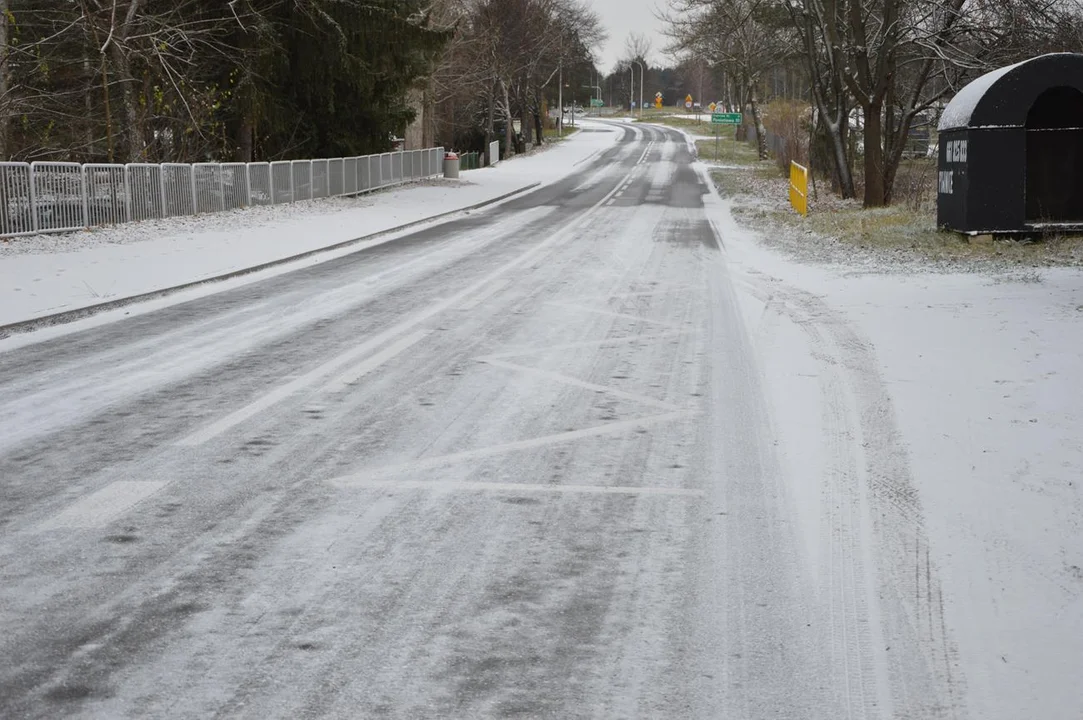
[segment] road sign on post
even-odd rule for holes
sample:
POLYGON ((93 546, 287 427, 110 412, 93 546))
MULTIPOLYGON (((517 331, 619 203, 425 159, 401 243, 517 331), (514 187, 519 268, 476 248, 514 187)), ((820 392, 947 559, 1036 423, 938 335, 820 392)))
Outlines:
POLYGON ((685 106, 687 110, 691 110, 693 106, 693 98, 689 93, 685 100, 685 106))
POLYGON ((604 101, 599 98, 592 98, 590 102, 591 107, 604 107, 604 101))
POLYGON ((712 114, 711 123, 717 125, 740 125, 742 122, 742 113, 716 113, 718 112, 712 114))

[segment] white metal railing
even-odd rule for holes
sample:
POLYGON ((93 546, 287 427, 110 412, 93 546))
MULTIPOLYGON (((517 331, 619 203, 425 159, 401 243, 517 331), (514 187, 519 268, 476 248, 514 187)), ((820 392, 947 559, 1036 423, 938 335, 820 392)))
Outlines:
POLYGON ((291 203, 302 200, 358 194, 440 174, 444 148, 431 149, 335 159, 245 163, 85 164, 58 162, 0 162, 0 236, 7 237, 40 233, 65 232, 91 227, 244 208, 248 206, 291 203))
POLYGON ((124 167, 128 184, 129 216, 130 221, 139 221, 153 219, 159 219, 164 217, 163 172, 161 165, 151 164, 129 164, 124 167))
POLYGON ((192 166, 188 164, 176 164, 168 163, 162 165, 162 185, 164 213, 166 217, 193 215, 196 213, 194 176, 192 166))
POLYGON ((249 163, 247 167, 249 184, 249 198, 252 205, 271 205, 273 200, 270 163, 249 163))

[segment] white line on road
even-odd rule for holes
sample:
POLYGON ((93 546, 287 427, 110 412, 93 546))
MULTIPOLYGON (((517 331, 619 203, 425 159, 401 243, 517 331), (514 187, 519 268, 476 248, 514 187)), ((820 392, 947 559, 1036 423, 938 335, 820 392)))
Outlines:
POLYGON ((680 293, 686 293, 692 290, 689 286, 680 286, 662 290, 657 290, 599 295, 576 296, 562 297, 561 302, 579 302, 592 300, 597 301, 607 301, 615 299, 625 299, 658 296, 680 293))
POLYGON ((689 330, 672 330, 651 334, 642 334, 599 340, 582 341, 539 347, 527 347, 488 355, 475 358, 479 361, 486 362, 492 359, 501 359, 554 351, 625 344, 640 341, 644 342, 671 338, 694 332, 689 330))
POLYGON ((326 376, 358 358, 368 354, 390 340, 428 317, 427 311, 417 316, 390 328, 358 346, 333 358, 301 376, 269 392, 257 400, 187 436, 178 441, 177 445, 187 447, 199 446, 277 404, 293 394, 314 384, 326 376))
POLYGON ((422 323, 460 303, 473 294, 489 286, 507 272, 529 262, 536 256, 551 247, 574 236, 592 215, 616 194, 617 188, 613 190, 565 227, 473 284, 380 333, 361 345, 335 357, 307 373, 270 392, 248 405, 178 441, 178 446, 191 447, 199 446, 277 404, 293 394, 312 385, 347 364, 363 356, 396 337, 412 330, 422 323))
POLYGON ((525 366, 491 358, 481 361, 493 366, 538 375, 571 386, 604 394, 661 409, 670 410, 678 410, 677 406, 651 397, 627 392, 610 387, 587 382, 562 374, 551 371, 525 366))
POLYGON ((600 426, 524 440, 467 451, 417 460, 405 463, 374 468, 327 481, 338 487, 349 487, 376 479, 412 472, 424 471, 462 462, 478 460, 520 450, 527 450, 589 438, 621 434, 632 430, 639 429, 692 416, 696 412, 690 410, 674 412, 605 424, 600 426))
POLYGON ((42 531, 75 528, 97 528, 106 525, 116 517, 160 490, 167 483, 152 481, 117 481, 83 498, 52 518, 41 523, 38 529, 42 531))
POLYGON ((704 491, 691 489, 654 487, 614 486, 507 483, 468 481, 459 482, 451 481, 377 480, 359 480, 351 483, 350 488, 397 490, 472 491, 485 491, 517 493, 576 493, 583 494, 669 496, 699 498, 705 495, 704 491))
POLYGON ((677 329, 673 324, 646 318, 640 316, 593 308, 576 304, 557 301, 550 301, 545 304, 572 309, 619 318, 633 319, 644 323, 677 329))
POLYGON ((493 284, 480 293, 462 303, 459 307, 460 310, 469 311, 474 309, 484 302, 510 285, 512 281, 505 279, 493 284))
POLYGON ((319 393, 326 393, 343 391, 366 375, 409 348, 416 344, 429 335, 429 331, 422 330, 414 333, 402 339, 339 375, 320 388, 319 393))

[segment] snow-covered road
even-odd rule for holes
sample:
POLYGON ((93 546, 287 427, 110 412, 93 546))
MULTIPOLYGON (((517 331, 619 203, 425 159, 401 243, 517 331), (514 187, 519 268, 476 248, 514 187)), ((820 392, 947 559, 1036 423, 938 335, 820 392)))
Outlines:
POLYGON ((772 275, 727 225, 684 136, 672 129, 620 125, 620 137, 564 179, 505 204, 307 267, 162 307, 0 346, 0 717, 671 718, 963 718, 970 704, 957 636, 940 574, 946 558, 937 521, 930 521, 880 362, 864 334, 820 298, 772 275))

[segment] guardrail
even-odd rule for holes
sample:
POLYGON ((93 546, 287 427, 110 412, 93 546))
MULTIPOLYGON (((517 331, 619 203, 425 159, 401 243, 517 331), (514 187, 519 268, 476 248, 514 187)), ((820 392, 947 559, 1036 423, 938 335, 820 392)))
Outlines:
POLYGON ((224 211, 255 205, 282 204, 311 199, 359 194, 441 174, 444 148, 429 149, 336 159, 245 163, 85 164, 54 162, 0 162, 0 236, 7 237, 45 233, 68 232, 91 227, 224 211))

